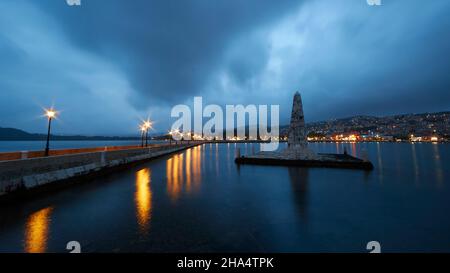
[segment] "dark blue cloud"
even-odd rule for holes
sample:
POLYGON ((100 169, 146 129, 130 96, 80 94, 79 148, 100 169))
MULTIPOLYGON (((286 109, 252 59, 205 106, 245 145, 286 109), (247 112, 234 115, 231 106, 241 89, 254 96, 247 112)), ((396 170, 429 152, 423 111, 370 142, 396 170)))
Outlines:
MULTIPOLYGON (((81 8, 68 9, 62 1, 40 1, 41 8, 52 14, 71 36, 73 42, 79 46, 115 60, 125 69, 135 89, 145 98, 157 99, 166 102, 175 103, 180 101, 180 95, 184 97, 198 94, 211 72, 221 65, 224 52, 229 44, 234 39, 248 32, 257 26, 269 25, 290 11, 299 7, 301 1, 295 0, 282 1, 260 0, 232 1, 215 1, 193 0, 185 1, 167 0, 159 1, 137 0, 130 2, 119 0, 106 1, 98 0, 86 1, 81 8)), ((147 106, 147 100, 142 100, 142 96, 136 96, 133 102, 139 107, 147 106)))
POLYGON ((220 1, 190 0, 186 1, 164 0, 158 1, 82 0, 82 7, 69 7, 64 0, 49 0, 33 1, 18 0, 0 2, 0 99, 1 126, 12 126, 34 131, 42 130, 35 121, 40 109, 37 105, 46 105, 54 100, 65 112, 59 128, 64 133, 132 133, 136 128, 136 121, 148 114, 159 121, 156 129, 165 130, 169 125, 170 106, 191 100, 194 95, 203 95, 205 103, 281 104, 283 122, 287 122, 293 92, 302 90, 308 121, 361 114, 382 114, 450 110, 450 84, 448 54, 450 47, 450 2, 445 0, 425 1, 385 0, 380 7, 368 6, 365 0, 331 1, 274 1, 270 0, 220 1))

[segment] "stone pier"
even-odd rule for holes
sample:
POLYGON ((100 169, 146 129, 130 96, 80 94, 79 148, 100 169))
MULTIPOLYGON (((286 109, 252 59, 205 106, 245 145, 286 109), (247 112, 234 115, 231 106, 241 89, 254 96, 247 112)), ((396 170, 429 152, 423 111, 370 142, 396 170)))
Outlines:
POLYGON ((56 156, 0 161, 0 199, 3 199, 11 194, 25 192, 47 186, 56 186, 68 181, 79 181, 82 177, 99 175, 107 171, 111 171, 128 165, 137 163, 178 152, 195 146, 203 144, 203 142, 195 142, 190 144, 172 145, 162 145, 143 148, 139 148, 116 150, 109 151, 105 150, 101 151, 75 154, 60 155, 56 156))

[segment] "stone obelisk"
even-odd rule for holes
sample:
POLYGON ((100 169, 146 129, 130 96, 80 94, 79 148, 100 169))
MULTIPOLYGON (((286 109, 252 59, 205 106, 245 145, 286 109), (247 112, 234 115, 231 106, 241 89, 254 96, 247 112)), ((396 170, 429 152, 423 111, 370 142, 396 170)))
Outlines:
POLYGON ((300 93, 296 92, 294 96, 293 102, 293 106, 291 116, 291 120, 288 135, 288 147, 285 151, 285 155, 289 158, 300 159, 315 159, 316 155, 312 151, 308 149, 307 144, 308 146, 307 140, 305 124, 303 109, 302 100, 300 93))
POLYGON ((307 148, 307 142, 305 129, 305 125, 303 109, 301 96, 299 92, 296 92, 294 96, 291 117, 290 125, 288 135, 288 147, 292 149, 303 148, 307 148))

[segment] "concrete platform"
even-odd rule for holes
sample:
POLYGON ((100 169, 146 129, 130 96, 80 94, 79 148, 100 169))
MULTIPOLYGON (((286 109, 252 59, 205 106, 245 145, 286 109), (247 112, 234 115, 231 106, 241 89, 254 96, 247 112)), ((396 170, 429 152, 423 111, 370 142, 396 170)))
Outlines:
POLYGON ((42 189, 47 189, 74 182, 80 181, 85 177, 94 177, 112 171, 135 164, 185 150, 195 146, 203 144, 203 142, 197 142, 192 144, 166 145, 152 146, 152 147, 96 152, 73 154, 26 159, 5 161, 0 161, 0 201, 6 197, 42 189))
POLYGON ((339 168, 352 169, 373 170, 374 166, 370 161, 366 161, 346 154, 317 154, 317 159, 312 160, 294 159, 285 159, 281 153, 273 152, 262 152, 255 155, 247 156, 240 156, 235 159, 235 164, 244 164, 265 165, 288 166, 310 167, 323 168, 339 168))

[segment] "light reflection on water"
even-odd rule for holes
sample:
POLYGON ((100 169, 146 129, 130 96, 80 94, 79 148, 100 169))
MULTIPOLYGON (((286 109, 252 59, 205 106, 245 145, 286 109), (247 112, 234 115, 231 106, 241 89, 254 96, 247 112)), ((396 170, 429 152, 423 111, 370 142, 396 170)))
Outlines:
POLYGON ((24 252, 31 253, 45 253, 47 249, 47 243, 49 235, 50 230, 51 216, 53 207, 48 207, 35 212, 28 216, 25 229, 25 237, 24 252))
POLYGON ((197 192, 201 183, 202 156, 204 156, 202 149, 204 145, 200 145, 189 149, 182 154, 177 154, 166 160, 167 193, 173 201, 176 201, 184 190, 186 193, 197 192))
POLYGON ((414 171, 414 180, 417 186, 419 183, 419 177, 420 175, 418 162, 417 158, 416 147, 413 143, 411 146, 412 152, 412 159, 414 171))
POLYGON ((321 153, 343 152, 345 147, 349 154, 359 156, 365 149, 376 168, 371 172, 329 169, 312 169, 257 166, 236 166, 233 160, 238 146, 242 154, 251 154, 259 150, 258 144, 206 144, 120 172, 40 198, 19 204, 14 209, 0 208, 0 251, 48 252, 63 251, 68 240, 82 240, 85 251, 111 251, 116 249, 126 251, 281 251, 365 251, 359 248, 365 241, 377 239, 386 242, 386 251, 409 250, 450 251, 450 222, 447 216, 450 206, 448 194, 449 165, 442 163, 450 160, 450 147, 446 144, 366 143, 311 143, 310 148, 321 153))
POLYGON ((137 221, 141 235, 145 235, 148 233, 151 216, 152 210, 152 202, 151 179, 151 173, 149 168, 145 168, 136 172, 136 191, 135 195, 136 209, 137 221))
POLYGON ((444 185, 444 175, 441 163, 441 158, 439 150, 439 146, 437 143, 433 143, 432 145, 433 149, 434 158, 436 173, 435 171, 436 175, 437 186, 439 187, 443 187, 444 185))
POLYGON ((166 164, 167 164, 166 170, 167 176, 167 189, 169 196, 173 199, 171 200, 176 200, 178 197, 180 193, 182 188, 183 178, 181 177, 182 173, 182 165, 180 160, 180 156, 182 159, 182 155, 176 154, 178 155, 175 155, 171 158, 167 160, 166 164))

